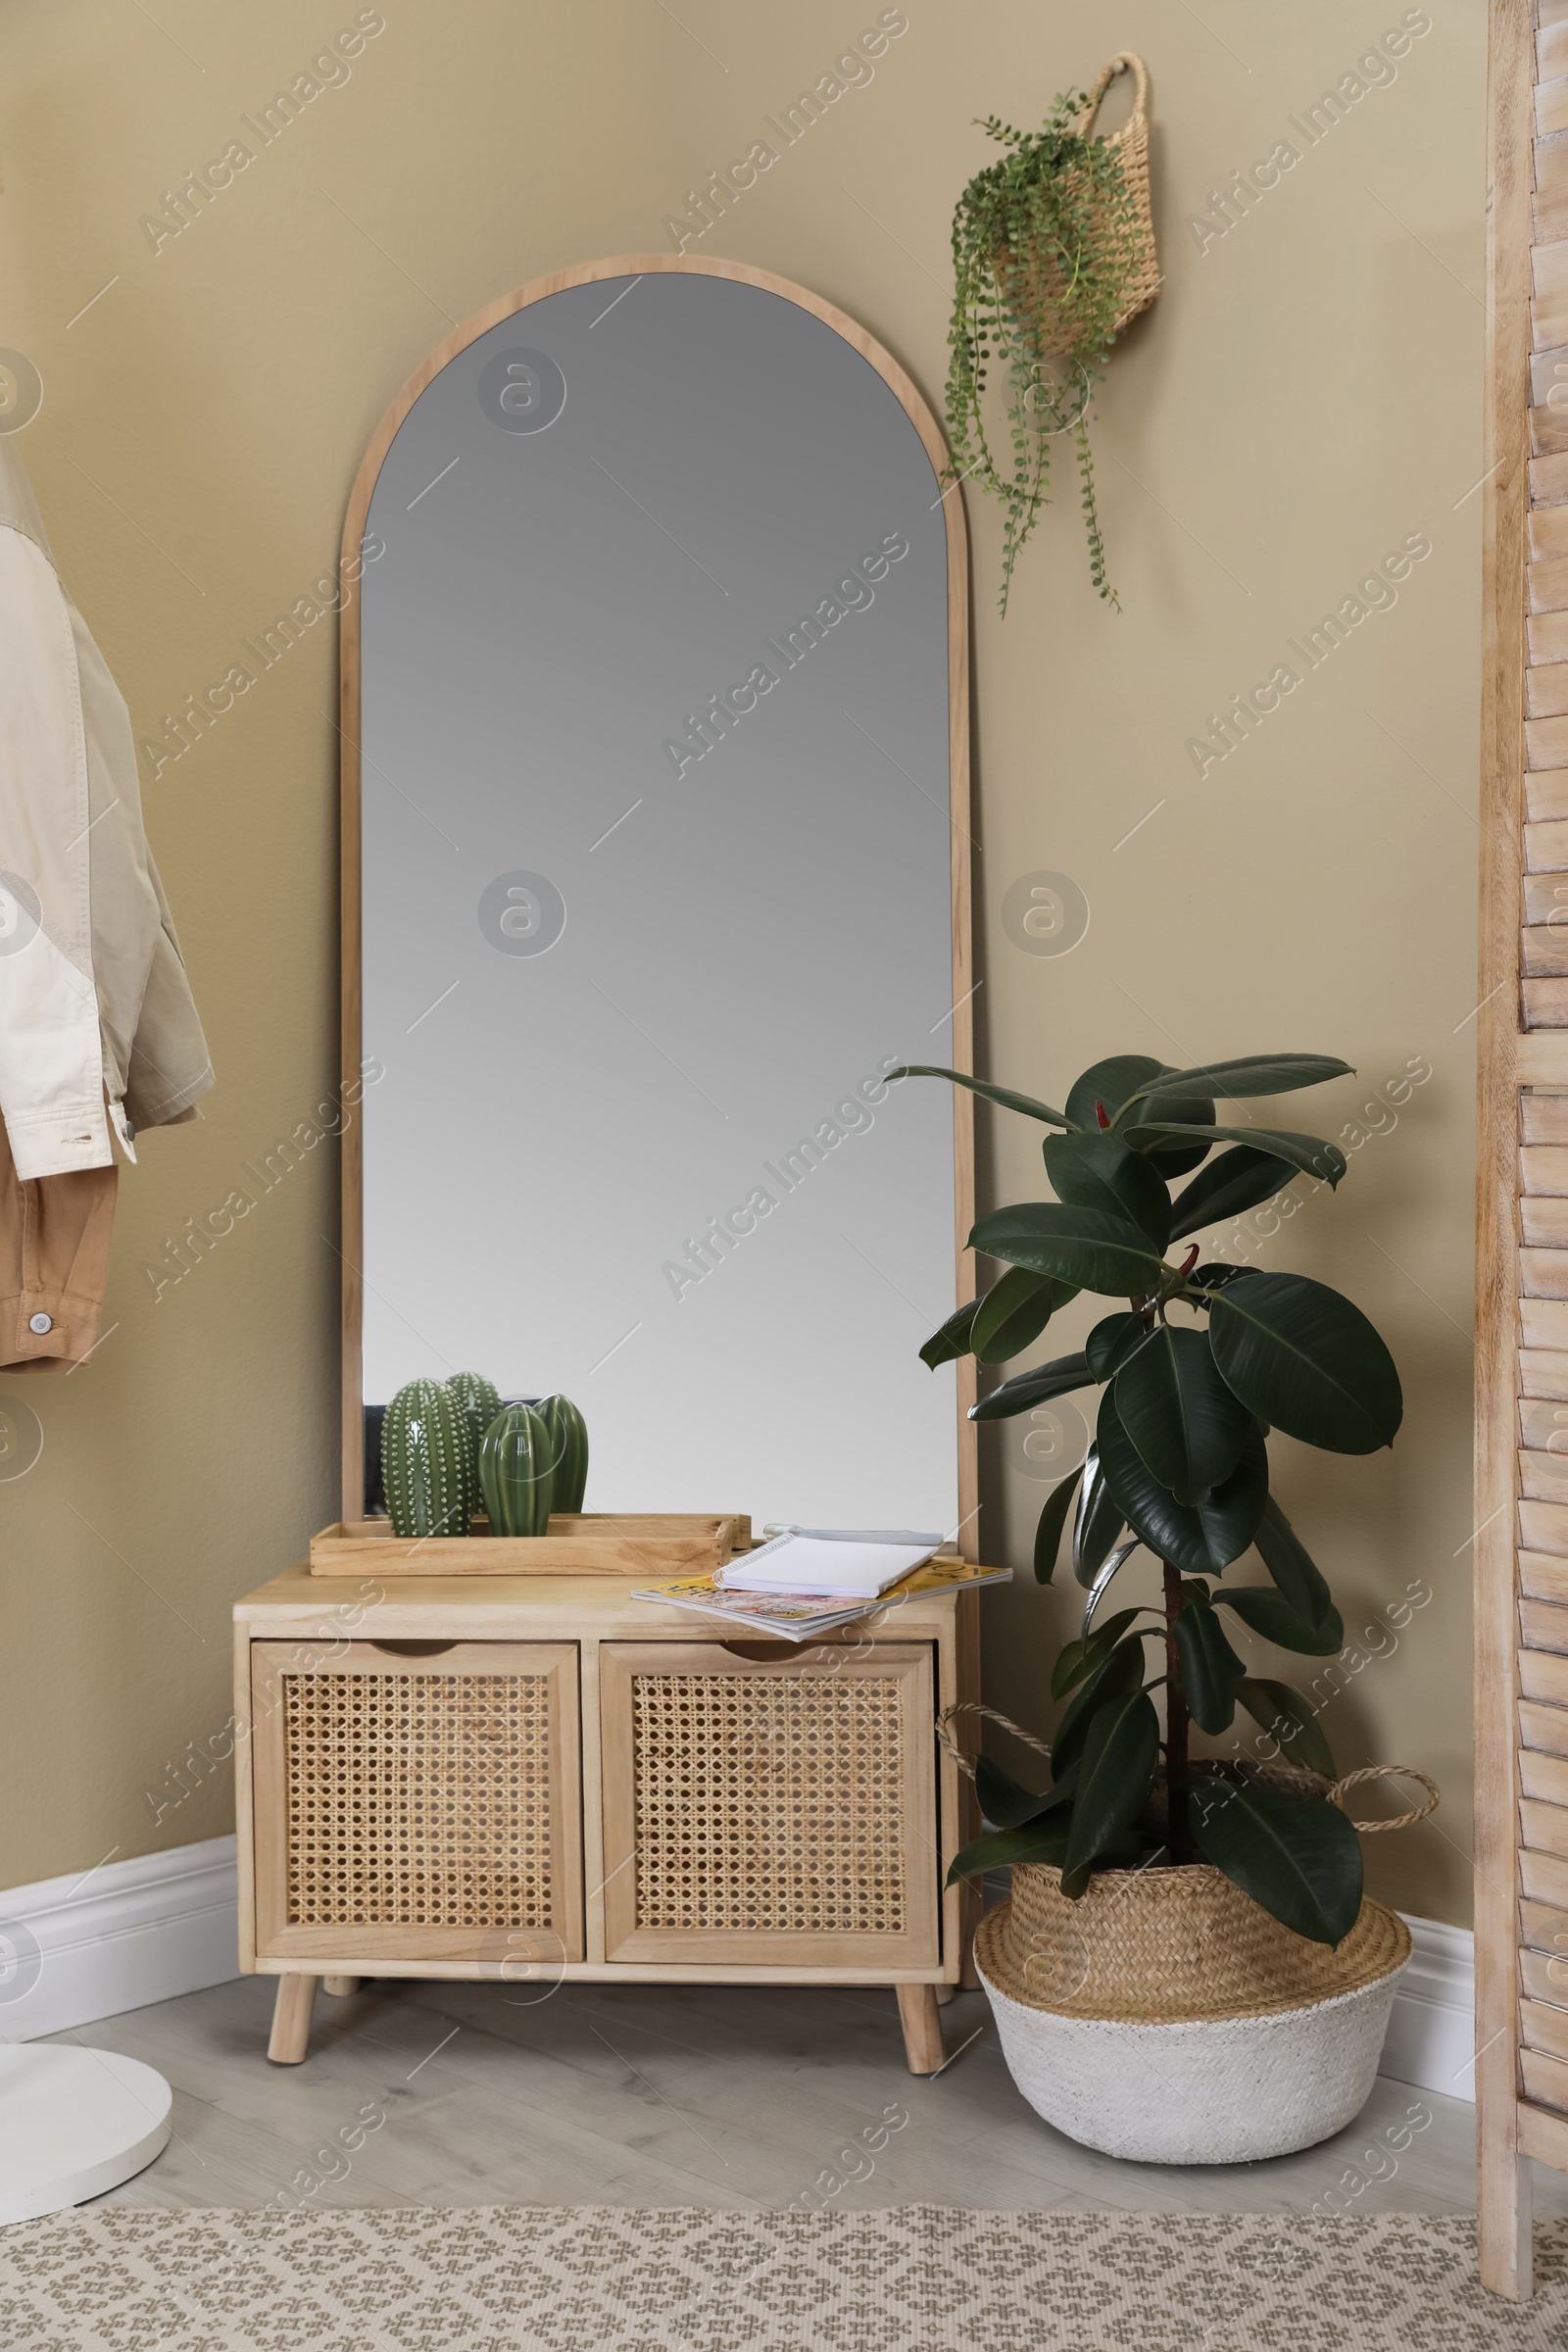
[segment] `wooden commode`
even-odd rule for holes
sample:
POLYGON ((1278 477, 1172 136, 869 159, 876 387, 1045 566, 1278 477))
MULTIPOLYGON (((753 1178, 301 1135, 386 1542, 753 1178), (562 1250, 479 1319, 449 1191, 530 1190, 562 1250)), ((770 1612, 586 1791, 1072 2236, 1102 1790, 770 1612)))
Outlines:
POLYGON ((976 1694, 976 1593, 925 1592, 808 1646, 728 1638, 720 1620, 634 1599, 631 1579, 553 1577, 320 1579, 300 1565, 235 1604, 241 1968, 280 1978, 270 2055, 282 2064, 304 2059, 317 1984, 347 1990, 362 1976, 554 1981, 881 1984, 897 1986, 910 2069, 929 2074, 943 2063, 938 2005, 964 1977, 975 1897, 944 1884, 951 1857, 977 1827, 971 1788, 935 1740, 937 1711, 976 1694))

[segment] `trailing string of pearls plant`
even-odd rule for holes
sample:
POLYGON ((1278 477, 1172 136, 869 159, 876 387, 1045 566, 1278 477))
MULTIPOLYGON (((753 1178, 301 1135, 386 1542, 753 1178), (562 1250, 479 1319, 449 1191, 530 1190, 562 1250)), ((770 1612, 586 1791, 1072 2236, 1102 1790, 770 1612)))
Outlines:
POLYGON ((1072 435, 1094 587, 1114 608, 1097 502, 1087 411, 1115 334, 1152 300, 1159 284, 1149 200, 1146 105, 1149 78, 1141 61, 1126 53, 1105 69, 1093 91, 1059 93, 1038 131, 1022 131, 991 116, 980 125, 1005 152, 967 183, 952 223, 955 283, 946 405, 956 479, 970 479, 1003 504, 1004 520, 1000 609, 1005 614, 1014 564, 1049 497, 1052 439, 1072 435), (1101 98, 1115 73, 1133 69, 1139 90, 1134 115, 1119 132, 1098 136, 1092 128, 1101 98), (986 416, 989 394, 1004 395, 1007 449, 1000 450, 986 416))

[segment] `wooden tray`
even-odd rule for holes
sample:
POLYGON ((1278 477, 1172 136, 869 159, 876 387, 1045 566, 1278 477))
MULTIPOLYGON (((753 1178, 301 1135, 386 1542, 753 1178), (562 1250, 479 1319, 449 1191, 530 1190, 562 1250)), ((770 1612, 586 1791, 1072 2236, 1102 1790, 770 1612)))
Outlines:
POLYGON ((397 1539, 387 1518, 335 1524, 311 1538, 310 1572, 318 1576, 462 1577, 549 1575, 638 1576, 655 1582, 711 1570, 752 1545, 751 1521, 748 1515, 669 1514, 552 1514, 547 1535, 536 1538, 493 1538, 485 1518, 475 1518, 468 1538, 397 1539))

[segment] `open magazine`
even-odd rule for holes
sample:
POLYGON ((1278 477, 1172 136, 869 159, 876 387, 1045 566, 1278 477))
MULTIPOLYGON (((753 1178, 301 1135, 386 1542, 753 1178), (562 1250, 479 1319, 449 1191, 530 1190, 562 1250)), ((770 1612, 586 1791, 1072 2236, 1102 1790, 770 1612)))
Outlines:
POLYGON ((918 1567, 879 1598, 828 1599, 816 1595, 726 1590, 716 1585, 712 1574, 698 1575, 638 1591, 632 1597, 717 1617, 754 1633, 802 1642, 872 1613, 895 1608, 906 1599, 934 1591, 955 1591, 1012 1580, 1012 1570, 976 1567, 956 1558, 938 1558, 918 1567))

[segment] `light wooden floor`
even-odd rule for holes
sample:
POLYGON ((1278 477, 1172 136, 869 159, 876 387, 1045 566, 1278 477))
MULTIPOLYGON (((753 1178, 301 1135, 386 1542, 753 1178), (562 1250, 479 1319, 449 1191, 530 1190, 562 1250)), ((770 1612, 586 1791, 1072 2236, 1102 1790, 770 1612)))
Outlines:
MULTIPOLYGON (((297 2069, 272 2068, 264 2057, 274 1981, 256 1977, 179 1998, 57 2037, 116 2049, 158 2066, 175 2086, 175 2139, 157 2164, 106 2202, 177 2207, 507 2203, 778 2207, 818 2192, 843 2209, 920 2201, 982 2209, 1426 2212, 1474 2211, 1473 2108, 1381 2079, 1361 2119, 1338 2138, 1299 2155, 1237 2168, 1171 2168, 1125 2164, 1081 2148, 1041 2122, 1011 2086, 983 1994, 962 1994, 943 2011, 951 2065, 929 2081, 906 2074, 893 1992, 874 1989, 567 1985, 540 1999, 533 1987, 468 1984, 373 1984, 347 2000, 318 1996, 311 2057, 297 2069)), ((1538 2215, 1568 2214, 1568 2178, 1538 2169, 1538 2215)))

